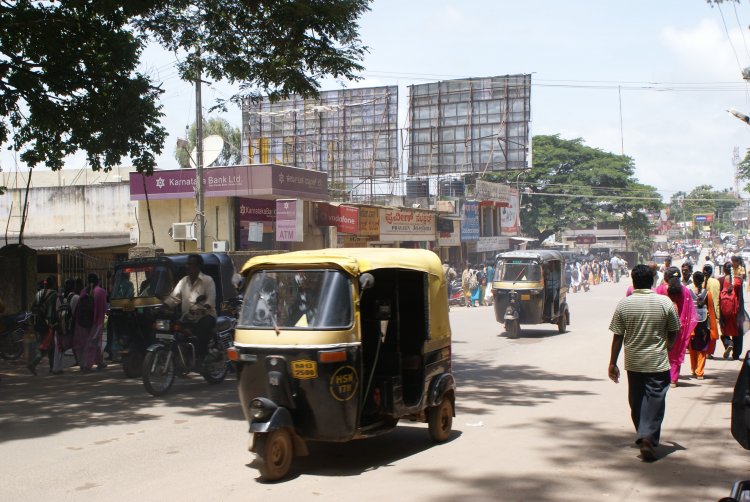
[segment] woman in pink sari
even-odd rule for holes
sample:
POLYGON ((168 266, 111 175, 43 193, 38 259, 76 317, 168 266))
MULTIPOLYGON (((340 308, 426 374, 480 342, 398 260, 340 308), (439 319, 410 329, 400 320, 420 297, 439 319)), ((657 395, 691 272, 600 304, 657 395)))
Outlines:
POLYGON ((672 348, 668 353, 670 368, 671 387, 676 387, 679 377, 680 369, 685 357, 686 350, 692 333, 697 323, 697 315, 691 291, 681 284, 681 271, 676 267, 669 267, 664 273, 664 283, 658 286, 656 292, 669 297, 676 306, 681 325, 677 338, 672 348))

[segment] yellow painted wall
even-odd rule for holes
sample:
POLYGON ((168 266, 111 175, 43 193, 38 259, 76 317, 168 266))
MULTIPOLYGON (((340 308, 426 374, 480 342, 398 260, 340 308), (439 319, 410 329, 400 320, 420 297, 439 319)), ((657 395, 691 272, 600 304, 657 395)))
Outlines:
MULTIPOLYGON (((196 241, 174 241, 168 233, 173 223, 190 222, 195 219, 195 203, 193 199, 168 199, 166 200, 151 200, 150 204, 156 245, 162 247, 166 253, 189 252, 197 251, 198 245, 196 241)), ((234 220, 232 200, 226 196, 221 198, 208 198, 204 199, 205 223, 205 251, 211 251, 213 242, 219 240, 227 240, 232 246, 234 220)), ((149 226, 146 201, 138 201, 139 244, 152 244, 152 234, 149 226)))

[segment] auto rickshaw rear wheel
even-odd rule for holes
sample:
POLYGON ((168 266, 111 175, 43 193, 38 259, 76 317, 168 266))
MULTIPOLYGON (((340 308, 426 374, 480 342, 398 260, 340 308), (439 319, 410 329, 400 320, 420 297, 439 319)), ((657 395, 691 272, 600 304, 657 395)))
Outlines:
POLYGON ((568 322, 568 313, 567 308, 558 318, 558 332, 562 334, 566 332, 566 330, 568 322))
POLYGON ((123 371, 128 378, 140 378, 142 374, 144 355, 140 350, 133 350, 123 357, 122 364, 123 371))
POLYGON ((442 402, 436 406, 431 407, 427 409, 429 432, 432 440, 438 443, 448 441, 452 430, 453 410, 453 403, 446 395, 442 402))
POLYGON ((258 457, 260 475, 263 480, 272 481, 278 480, 286 476, 289 471, 294 454, 291 436, 287 429, 278 429, 266 434, 258 434, 256 438, 256 453, 258 457))

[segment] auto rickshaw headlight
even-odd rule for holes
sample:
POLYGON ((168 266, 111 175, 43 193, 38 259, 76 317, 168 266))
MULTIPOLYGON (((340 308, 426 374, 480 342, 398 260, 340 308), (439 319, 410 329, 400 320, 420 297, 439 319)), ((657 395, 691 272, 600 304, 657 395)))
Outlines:
POLYGON ((276 407, 271 400, 260 398, 253 398, 249 405, 249 413, 253 422, 261 422, 270 418, 276 408, 276 407))

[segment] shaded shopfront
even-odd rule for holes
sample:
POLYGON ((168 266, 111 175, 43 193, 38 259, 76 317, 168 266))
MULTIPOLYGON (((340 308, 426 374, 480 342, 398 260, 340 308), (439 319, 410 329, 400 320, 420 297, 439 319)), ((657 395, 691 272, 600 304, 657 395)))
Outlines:
MULTIPOLYGON (((274 164, 264 164, 210 168, 204 169, 204 217, 207 240, 204 248, 218 250, 313 249, 324 245, 325 236, 314 220, 312 201, 327 201, 327 177, 325 173, 274 164), (289 224, 281 235, 276 232, 277 208, 285 202, 289 224)), ((198 220, 195 209, 195 194, 196 174, 194 168, 181 170, 155 171, 151 177, 133 173, 130 179, 130 199, 138 202, 137 215, 139 244, 156 244, 168 252, 188 252, 197 250, 198 245, 192 228, 198 220), (150 205, 151 223, 148 216, 150 205)))

